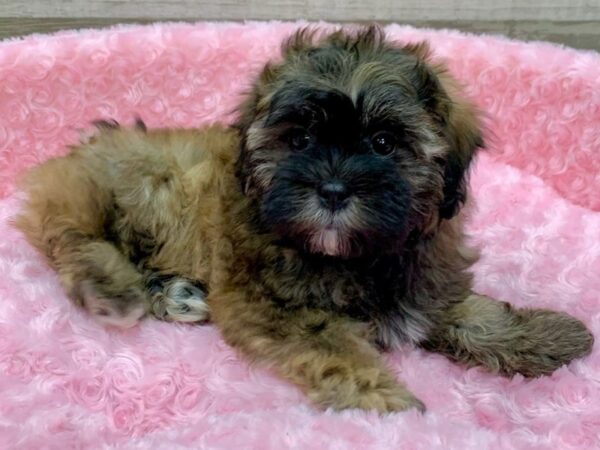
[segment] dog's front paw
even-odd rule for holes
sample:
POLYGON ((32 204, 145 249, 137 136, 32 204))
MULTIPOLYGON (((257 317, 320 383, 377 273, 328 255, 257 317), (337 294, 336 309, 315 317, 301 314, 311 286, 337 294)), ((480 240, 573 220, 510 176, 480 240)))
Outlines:
POLYGON ((384 387, 380 387, 362 392, 358 395, 356 405, 357 408, 368 410, 376 410, 381 413, 387 413, 404 411, 413 408, 423 413, 426 409, 425 405, 409 391, 400 385, 396 384, 395 386, 384 387))
POLYGON ((514 355, 508 355, 508 372, 517 372, 530 377, 550 374, 557 369, 577 358, 584 356, 590 352, 594 341, 594 337, 582 322, 569 315, 545 310, 523 310, 518 312, 520 323, 519 327, 523 327, 524 332, 514 343, 514 355))
POLYGON ((414 408, 422 412, 425 412, 425 405, 408 390, 388 374, 376 368, 363 369, 350 373, 329 370, 330 374, 325 373, 325 377, 320 387, 309 393, 309 397, 316 403, 325 408, 331 408, 335 410, 351 409, 374 410, 381 414, 403 411, 414 408))

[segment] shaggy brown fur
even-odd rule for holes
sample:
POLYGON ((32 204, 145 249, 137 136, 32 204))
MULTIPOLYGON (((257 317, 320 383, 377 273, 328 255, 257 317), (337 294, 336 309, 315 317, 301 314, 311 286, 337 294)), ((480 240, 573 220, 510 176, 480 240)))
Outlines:
POLYGON ((147 130, 141 124, 129 131, 109 122, 98 123, 101 132, 69 154, 34 169, 23 182, 29 199, 17 223, 32 244, 45 254, 72 298, 105 322, 129 327, 147 312, 167 320, 204 320, 209 313, 228 343, 298 386, 321 407, 374 409, 382 413, 416 407, 424 406, 383 365, 377 349, 409 341, 470 365, 482 365, 495 372, 533 376, 546 374, 590 350, 593 338, 581 322, 564 314, 538 310, 518 310, 472 292, 469 268, 477 256, 464 247, 459 210, 465 198, 465 172, 481 141, 477 116, 441 65, 429 64, 426 46, 397 47, 387 42, 377 28, 354 34, 339 32, 320 40, 306 32, 297 34, 284 48, 284 61, 266 67, 243 108, 237 130, 215 127, 198 130, 147 130))

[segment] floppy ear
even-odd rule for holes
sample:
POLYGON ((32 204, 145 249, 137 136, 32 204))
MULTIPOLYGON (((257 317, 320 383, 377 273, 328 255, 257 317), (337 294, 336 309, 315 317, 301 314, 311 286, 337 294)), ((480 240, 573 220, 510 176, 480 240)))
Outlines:
POLYGON ((447 72, 445 66, 438 64, 428 64, 429 49, 426 43, 408 45, 403 49, 417 58, 415 69, 415 83, 419 97, 429 112, 440 125, 449 144, 449 150, 447 156, 443 162, 444 177, 443 200, 440 205, 439 216, 443 219, 450 219, 456 215, 466 200, 467 192, 467 177, 470 164, 476 151, 483 146, 483 142, 478 111, 463 96, 461 90, 456 82, 447 72))
POLYGON ((268 94, 274 83, 281 67, 272 63, 267 63, 263 68, 250 90, 247 92, 245 100, 237 109, 238 118, 234 125, 243 135, 255 120, 258 115, 266 109, 268 94))
POLYGON ((240 147, 238 159, 236 163, 236 174, 241 184, 243 191, 246 195, 252 195, 252 181, 248 171, 248 140, 251 139, 250 133, 252 125, 263 116, 268 110, 274 89, 274 85, 280 72, 281 66, 273 63, 267 63, 264 67, 246 96, 245 101, 238 107, 237 112, 238 117, 233 126, 238 130, 240 137, 240 147))
POLYGON ((474 106, 462 98, 461 94, 452 79, 444 80, 448 77, 445 73, 440 80, 450 99, 444 125, 446 137, 449 143, 449 151, 445 160, 444 175, 444 198, 440 208, 440 219, 450 219, 457 214, 467 198, 468 170, 475 154, 484 145, 478 113, 474 106))

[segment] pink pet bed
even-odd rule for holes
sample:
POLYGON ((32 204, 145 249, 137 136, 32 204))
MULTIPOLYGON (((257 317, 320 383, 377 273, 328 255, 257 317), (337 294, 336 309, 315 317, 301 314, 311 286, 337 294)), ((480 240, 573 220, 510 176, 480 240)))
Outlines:
MULTIPOLYGON (((263 369, 251 367, 223 342, 213 326, 187 326, 148 321, 129 331, 106 331, 68 302, 52 270, 8 223, 19 207, 19 193, 13 184, 22 170, 62 153, 95 118, 113 118, 128 124, 139 114, 150 127, 177 126, 192 127, 215 121, 227 121, 249 81, 266 60, 277 55, 280 41, 300 24, 254 23, 246 24, 170 24, 114 28, 100 31, 69 32, 0 43, 0 449, 126 448, 181 449, 334 449, 600 449, 600 349, 545 378, 526 380, 518 376, 511 380, 452 364, 443 357, 408 347, 385 356, 397 374, 427 405, 425 416, 412 411, 383 417, 358 411, 320 412, 311 407, 300 392, 263 369)), ((436 54, 449 59, 452 72, 468 85, 469 92, 489 117, 488 151, 481 155, 472 173, 472 198, 479 204, 468 226, 474 243, 482 248, 483 256, 475 268, 477 290, 520 306, 545 307, 568 312, 583 320, 598 337, 600 328, 600 55, 541 43, 522 43, 499 38, 389 26, 388 33, 400 42, 429 39, 436 54)))

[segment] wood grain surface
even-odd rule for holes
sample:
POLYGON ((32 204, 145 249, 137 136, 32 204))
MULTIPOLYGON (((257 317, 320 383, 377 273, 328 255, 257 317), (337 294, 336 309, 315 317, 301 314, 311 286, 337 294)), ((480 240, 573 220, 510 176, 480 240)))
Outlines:
MULTIPOLYGON (((517 21, 413 21, 404 23, 418 26, 436 28, 453 28, 469 32, 498 34, 525 40, 543 40, 557 43, 580 49, 589 49, 600 51, 600 21, 586 22, 517 21)), ((12 38, 37 33, 49 33, 66 29, 104 28, 121 23, 149 23, 165 19, 155 18, 140 19, 98 18, 8 18, 0 17, 0 39, 12 38)))
POLYGON ((585 21, 600 20, 600 0, 378 0, 91 0, 1 0, 0 5, 0 17, 113 18, 165 19, 169 18, 227 20, 264 19, 295 19, 344 21, 367 20, 408 21, 495 21, 518 20, 553 21, 585 21))

